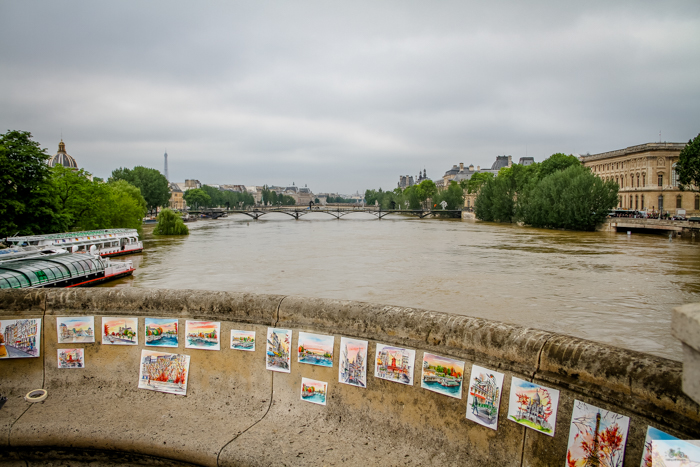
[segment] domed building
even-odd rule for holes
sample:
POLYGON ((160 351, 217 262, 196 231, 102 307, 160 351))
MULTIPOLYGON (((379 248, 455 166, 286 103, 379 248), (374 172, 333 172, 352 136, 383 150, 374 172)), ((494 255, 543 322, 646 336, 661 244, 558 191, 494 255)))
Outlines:
POLYGON ((65 144, 61 139, 59 146, 58 152, 48 160, 48 166, 53 167, 59 165, 72 169, 76 171, 79 170, 77 164, 74 158, 66 153, 65 144))

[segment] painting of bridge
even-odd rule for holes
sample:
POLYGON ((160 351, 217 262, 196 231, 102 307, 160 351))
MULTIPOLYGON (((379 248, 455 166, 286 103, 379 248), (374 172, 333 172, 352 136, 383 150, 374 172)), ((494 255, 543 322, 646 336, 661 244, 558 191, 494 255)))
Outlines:
POLYGON ((503 389, 504 374, 473 364, 470 379, 470 383, 467 404, 466 418, 483 426, 496 430, 498 426, 498 416, 501 396, 503 389))
POLYGON ((178 333, 178 319, 172 318, 155 318, 145 317, 145 338, 147 346, 156 347, 172 347, 176 348, 179 346, 178 333))
POLYGON ((84 368, 85 364, 84 355, 84 348, 77 348, 75 349, 57 349, 58 367, 59 369, 76 368, 84 368))
POLYGON ((58 344, 68 343, 95 343, 94 331, 95 329, 94 320, 94 316, 81 316, 77 317, 56 317, 57 324, 58 344))
POLYGON ((421 387, 428 390, 454 398, 461 399, 462 392, 464 368, 465 364, 464 362, 425 352, 423 358, 421 382, 421 387))
POLYGON ((291 351, 292 331, 286 329, 268 328, 266 350, 266 367, 268 370, 291 373, 291 351))
POLYGON ((41 333, 41 318, 35 319, 10 319, 0 320, 0 359, 40 357, 41 333))
POLYGON ((144 349, 141 354, 139 378, 138 388, 161 392, 180 395, 186 395, 189 370, 190 356, 181 354, 167 353, 144 349))
POLYGON ((186 320, 186 326, 185 333, 186 337, 185 348, 207 350, 220 350, 220 322, 186 320))
POLYGON ((334 336, 330 335, 322 335, 309 333, 300 331, 298 335, 298 362, 328 367, 333 367, 334 336))
POLYGON ((314 380, 302 377, 301 394, 301 400, 325 406, 326 404, 327 389, 328 383, 314 380))
POLYGON ((231 330, 231 349, 247 351, 255 351, 255 331, 237 330, 231 330))
POLYGON ((639 467, 700 467, 700 446, 677 438, 648 425, 642 461, 639 467))
POLYGON ((339 382, 359 387, 365 388, 367 383, 366 378, 366 370, 368 346, 368 342, 366 341, 341 337, 339 367, 339 382))
POLYGON ((111 345, 138 345, 138 319, 127 317, 102 317, 102 344, 111 345))
POLYGON ((413 385, 415 354, 415 350, 408 349, 381 344, 376 344, 375 371, 375 377, 408 385, 413 385))
POLYGON ((591 465, 608 466, 622 466, 624 461, 624 454, 630 419, 625 416, 593 406, 578 400, 574 400, 574 404, 567 450, 567 467, 583 467, 591 465))
POLYGON ((553 437, 555 429, 559 396, 560 391, 513 377, 511 383, 508 412, 508 419, 519 424, 553 437))

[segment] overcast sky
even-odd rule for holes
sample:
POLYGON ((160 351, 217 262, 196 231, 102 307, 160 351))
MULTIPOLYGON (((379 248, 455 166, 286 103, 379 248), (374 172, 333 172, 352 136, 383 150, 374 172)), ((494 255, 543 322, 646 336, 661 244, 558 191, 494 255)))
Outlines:
POLYGON ((53 155, 62 134, 68 151, 83 169, 105 178, 117 167, 142 165, 163 170, 163 153, 167 148, 170 180, 197 179, 204 183, 307 185, 315 192, 353 193, 369 188, 395 189, 400 174, 416 175, 423 167, 434 180, 456 163, 490 166, 498 155, 533 156, 538 162, 554 153, 597 153, 660 140, 684 142, 700 133, 700 1, 509 1, 318 1, 180 2, 0 1, 0 130, 27 130, 53 155))

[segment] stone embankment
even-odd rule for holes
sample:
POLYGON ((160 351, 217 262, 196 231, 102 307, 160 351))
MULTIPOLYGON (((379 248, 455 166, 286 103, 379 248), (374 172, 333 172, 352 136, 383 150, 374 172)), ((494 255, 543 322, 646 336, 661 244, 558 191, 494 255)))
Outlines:
POLYGON ((681 391, 681 363, 563 335, 480 319, 429 311, 356 302, 286 296, 126 288, 106 289, 7 291, 0 293, 0 319, 43 317, 41 358, 0 360, 0 393, 9 399, 0 412, 0 465, 35 465, 48 460, 159 465, 370 465, 563 466, 565 461, 573 403, 576 399, 631 417, 624 466, 639 466, 648 424, 683 439, 700 439, 700 406, 681 391), (473 364, 503 372, 505 379, 497 432, 466 420, 466 384, 461 401, 420 388, 420 362, 425 351, 466 361, 466 378, 473 364), (144 317, 180 318, 180 349, 163 349, 192 356, 186 397, 138 389, 139 359, 143 344, 144 317), (297 363, 296 348, 292 354, 291 374, 265 371, 265 336, 268 325, 293 330, 293 345, 300 330, 335 335, 335 365, 328 368, 297 363), (512 376, 561 390, 554 438, 507 420, 508 395, 512 376), (98 330, 101 316, 135 316, 139 318, 139 345, 57 344, 56 316, 94 316, 98 330), (391 344, 416 349, 416 384, 410 386, 373 378, 375 344, 391 344), (368 384, 366 389, 338 383, 339 336, 369 340, 368 384), (222 351, 183 349, 184 319, 221 321, 222 351), (330 382, 326 407, 300 400, 301 377, 330 382), (57 369, 57 348, 84 347, 85 369, 57 369), (255 352, 229 350, 230 329, 256 330, 255 352), (49 391, 45 402, 29 404, 22 397, 37 387, 49 391))

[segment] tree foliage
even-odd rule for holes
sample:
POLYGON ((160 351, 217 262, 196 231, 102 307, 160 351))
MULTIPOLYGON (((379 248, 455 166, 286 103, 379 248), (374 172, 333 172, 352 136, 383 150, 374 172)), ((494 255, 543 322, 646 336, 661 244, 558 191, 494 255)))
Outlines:
POLYGON ((253 196, 246 192, 235 192, 227 190, 222 190, 205 184, 201 189, 210 197, 210 202, 204 206, 209 207, 218 207, 235 208, 251 206, 255 205, 255 200, 253 196))
POLYGON ((269 204, 273 206, 278 205, 288 206, 295 205, 296 203, 295 199, 289 195, 279 194, 265 186, 264 185, 262 192, 262 200, 263 204, 269 204))
POLYGON ((433 208, 441 209, 441 203, 444 201, 446 205, 445 209, 450 210, 454 210, 461 209, 464 204, 464 190, 460 184, 454 181, 451 181, 447 189, 436 193, 432 198, 433 208))
POLYGON ((679 159, 676 165, 676 171, 678 176, 679 186, 680 190, 700 191, 700 133, 694 139, 690 140, 680 154, 679 159))
POLYGON ((165 208, 158 213, 157 220, 157 224, 153 231, 153 234, 158 235, 189 235, 189 228, 184 223, 182 218, 169 208, 165 208))
POLYGON ((147 209, 152 212, 160 207, 166 207, 169 205, 170 195, 169 185, 167 179, 158 170, 137 165, 134 169, 120 168, 114 170, 109 180, 110 181, 124 180, 139 188, 143 197, 146 201, 147 209))
POLYGON ((209 207, 211 204, 211 197, 207 194, 205 190, 198 188, 193 189, 189 189, 184 193, 183 197, 186 202, 188 206, 193 207, 196 209, 203 207, 209 207))

